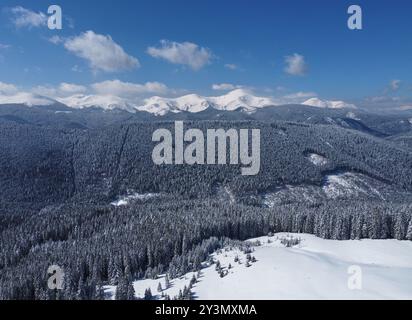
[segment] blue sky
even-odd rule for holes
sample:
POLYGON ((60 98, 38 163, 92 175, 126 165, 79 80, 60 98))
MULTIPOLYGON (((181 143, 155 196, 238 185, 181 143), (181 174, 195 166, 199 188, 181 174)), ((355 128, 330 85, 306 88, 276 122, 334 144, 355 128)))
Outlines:
POLYGON ((39 86, 56 89, 62 82, 86 87, 109 80, 139 85, 142 94, 176 94, 186 92, 194 92, 207 95, 216 94, 212 84, 228 84, 225 88, 243 86, 272 95, 292 95, 298 93, 315 93, 323 98, 356 101, 369 97, 385 97, 407 101, 412 93, 412 2, 404 0, 391 1, 289 0, 210 0, 206 1, 172 0, 129 1, 123 0, 51 1, 15 1, 3 0, 0 5, 0 82, 29 90, 39 86), (50 4, 59 4, 63 11, 63 30, 49 30, 42 20, 18 20, 21 15, 46 13, 50 4), (347 10, 350 4, 359 4, 363 11, 363 30, 349 30, 347 26, 347 10), (96 62, 89 56, 93 53, 105 57, 96 62), (102 45, 94 51, 96 41, 102 45), (20 6, 25 10, 12 10, 20 6))

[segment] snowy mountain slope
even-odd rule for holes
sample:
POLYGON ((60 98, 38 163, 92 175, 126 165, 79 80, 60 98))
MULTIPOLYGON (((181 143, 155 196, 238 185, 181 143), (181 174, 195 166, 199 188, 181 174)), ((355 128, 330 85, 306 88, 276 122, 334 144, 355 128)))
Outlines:
POLYGON ((250 112, 256 109, 276 104, 272 99, 265 97, 258 97, 253 95, 247 91, 243 89, 239 89, 232 91, 225 95, 214 97, 209 98, 216 106, 217 109, 222 110, 232 111, 237 109, 242 108, 250 112))
POLYGON ((72 96, 58 99, 59 102, 64 104, 72 108, 80 109, 94 107, 101 108, 105 110, 121 109, 130 112, 135 112, 135 106, 126 100, 116 96, 109 95, 105 96, 99 95, 87 95, 79 94, 72 96))
MULTIPOLYGON (((260 195, 262 205, 270 208, 282 204, 294 202, 310 202, 314 203, 320 201, 331 200, 354 199, 373 199, 377 201, 384 200, 395 197, 410 197, 410 194, 394 189, 393 187, 381 181, 361 173, 346 171, 341 172, 337 172, 326 174, 321 185, 304 185, 306 184, 280 186, 274 190, 265 192, 260 195)), ((327 161, 324 157, 320 160, 316 158, 316 161, 327 161)), ((316 162, 316 166, 322 166, 322 163, 316 162)), ((309 157, 308 161, 313 161, 309 157)))
POLYGON ((322 108, 339 109, 347 108, 352 109, 358 109, 355 105, 347 103, 343 101, 323 100, 322 100, 318 98, 312 98, 303 102, 302 104, 305 105, 322 108))
POLYGON ((136 107, 137 110, 149 112, 158 115, 163 115, 169 112, 173 112, 175 113, 185 111, 195 113, 203 111, 209 108, 213 108, 219 110, 232 111, 241 108, 246 111, 251 112, 257 108, 261 108, 266 106, 275 105, 275 104, 270 98, 258 97, 243 89, 236 89, 225 95, 213 97, 204 97, 194 94, 187 95, 177 98, 169 98, 153 97, 145 100, 144 105, 136 107))
POLYGON ((45 106, 52 105, 56 103, 56 100, 35 94, 26 92, 19 92, 15 94, 11 95, 2 95, 0 91, 0 105, 5 104, 21 104, 25 105, 29 107, 36 106, 45 106))
POLYGON ((145 111, 157 115, 164 115, 169 112, 177 113, 183 111, 190 112, 194 112, 194 113, 203 111, 212 106, 212 103, 205 98, 195 94, 191 94, 176 98, 171 98, 173 99, 158 97, 152 97, 145 100, 143 105, 135 107, 139 111, 145 111))
MULTIPOLYGON (((249 242, 260 243, 251 254, 257 260, 246 267, 246 254, 235 247, 229 248, 213 253, 213 261, 219 261, 226 275, 222 278, 216 270, 216 264, 205 266, 192 289, 195 299, 220 299, 224 300, 235 299, 245 300, 262 299, 412 299, 412 242, 393 240, 350 240, 346 241, 326 240, 307 234, 290 234, 280 233, 270 237, 265 237, 249 240, 249 242), (350 277, 349 268, 354 266, 361 269, 361 289, 350 289, 348 285, 350 277), (301 239, 300 244, 287 248, 281 241, 292 237, 301 239), (239 256, 239 262, 235 262, 235 256, 239 256)), ((159 281, 164 289, 166 280, 162 277, 155 280, 148 279, 133 282, 137 298, 143 298, 145 289, 150 288, 157 299, 163 299, 157 289, 159 281)), ((189 273, 182 277, 171 281, 171 286, 162 292, 172 297, 176 296, 184 287, 189 285, 194 273, 189 273)), ((115 290, 115 286, 106 286, 106 293, 113 298, 115 290)))

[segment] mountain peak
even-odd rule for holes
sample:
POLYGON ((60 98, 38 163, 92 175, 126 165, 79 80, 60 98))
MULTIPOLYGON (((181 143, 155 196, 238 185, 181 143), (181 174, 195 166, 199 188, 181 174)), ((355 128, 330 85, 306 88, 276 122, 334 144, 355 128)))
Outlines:
POLYGON ((355 105, 347 103, 343 101, 335 100, 322 100, 316 97, 308 99, 301 104, 319 108, 340 109, 347 108, 352 109, 358 109, 355 105))
POLYGON ((66 98, 62 98, 58 99, 58 101, 72 108, 80 109, 94 107, 99 107, 106 110, 120 109, 125 110, 130 112, 134 112, 134 106, 125 100, 117 96, 111 95, 90 95, 78 94, 66 98))

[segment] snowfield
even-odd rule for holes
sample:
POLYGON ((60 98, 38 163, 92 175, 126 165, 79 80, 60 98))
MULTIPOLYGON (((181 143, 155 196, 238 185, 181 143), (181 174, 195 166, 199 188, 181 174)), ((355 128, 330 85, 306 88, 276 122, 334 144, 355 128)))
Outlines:
POLYGON ((343 172, 345 173, 334 174, 326 176, 325 183, 322 188, 328 198, 332 199, 336 199, 342 196, 361 196, 362 194, 367 195, 373 195, 380 199, 384 200, 384 198, 380 192, 376 188, 372 187, 377 183, 373 179, 364 175, 350 172, 343 172))
MULTIPOLYGON (((342 241, 321 239, 309 234, 292 234, 280 233, 270 237, 264 237, 248 240, 252 242, 259 241, 260 245, 255 245, 251 256, 256 258, 256 262, 251 262, 248 268, 245 253, 235 248, 227 248, 213 253, 214 262, 219 261, 222 268, 227 273, 222 279, 216 270, 216 264, 206 266, 201 272, 197 282, 192 289, 195 299, 217 299, 222 300, 237 299, 242 300, 265 299, 412 299, 412 241, 384 240, 354 240, 342 241), (353 275, 349 271, 352 266, 360 269, 361 289, 350 289, 348 283, 353 275), (280 241, 291 237, 300 238, 302 242, 292 247, 287 247, 280 241), (235 262, 236 255, 240 261, 235 262)), ((146 289, 150 287, 152 293, 158 299, 162 299, 157 289, 159 281, 165 289, 165 279, 162 277, 156 280, 142 280, 134 282, 136 296, 142 298, 146 289)), ((180 290, 187 286, 192 278, 193 272, 178 279, 172 279, 170 287, 162 292, 172 297, 177 296, 180 290)), ((115 287, 108 286, 104 289, 114 297, 115 287)))
POLYGON ((328 162, 328 160, 324 157, 318 154, 312 153, 311 152, 308 156, 309 161, 313 164, 317 166, 323 166, 327 164, 328 162))
POLYGON ((143 194, 135 193, 129 195, 120 197, 119 199, 111 203, 111 205, 118 207, 122 206, 126 206, 132 201, 139 200, 143 201, 158 197, 162 196, 161 195, 157 193, 147 193, 143 194))
POLYGON ((353 104, 347 103, 343 101, 337 100, 338 101, 328 100, 322 100, 318 98, 314 97, 316 98, 310 98, 301 104, 320 108, 340 109, 345 108, 353 109, 357 109, 357 107, 353 104))
MULTIPOLYGON (((325 176, 322 186, 314 185, 287 185, 279 187, 277 189, 262 193, 262 202, 264 206, 271 208, 289 202, 312 202, 312 203, 326 199, 347 199, 351 197, 358 198, 372 198, 380 200, 384 200, 390 197, 391 193, 396 192, 400 196, 400 192, 392 190, 390 186, 367 175, 348 171, 349 172, 338 172, 331 174, 325 176)), ((315 154, 310 154, 307 159, 315 165, 323 166, 327 163, 327 159, 315 154)))

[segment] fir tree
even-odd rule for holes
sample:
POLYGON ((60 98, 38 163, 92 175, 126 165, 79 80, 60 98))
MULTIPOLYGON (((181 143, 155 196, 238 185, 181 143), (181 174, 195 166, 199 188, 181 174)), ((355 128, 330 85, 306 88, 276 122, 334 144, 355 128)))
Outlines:
POLYGON ((145 291, 144 296, 144 300, 153 300, 153 296, 150 288, 147 288, 145 291))
POLYGON ((170 275, 166 274, 165 279, 165 288, 166 290, 170 288, 170 281, 169 276, 170 275))

